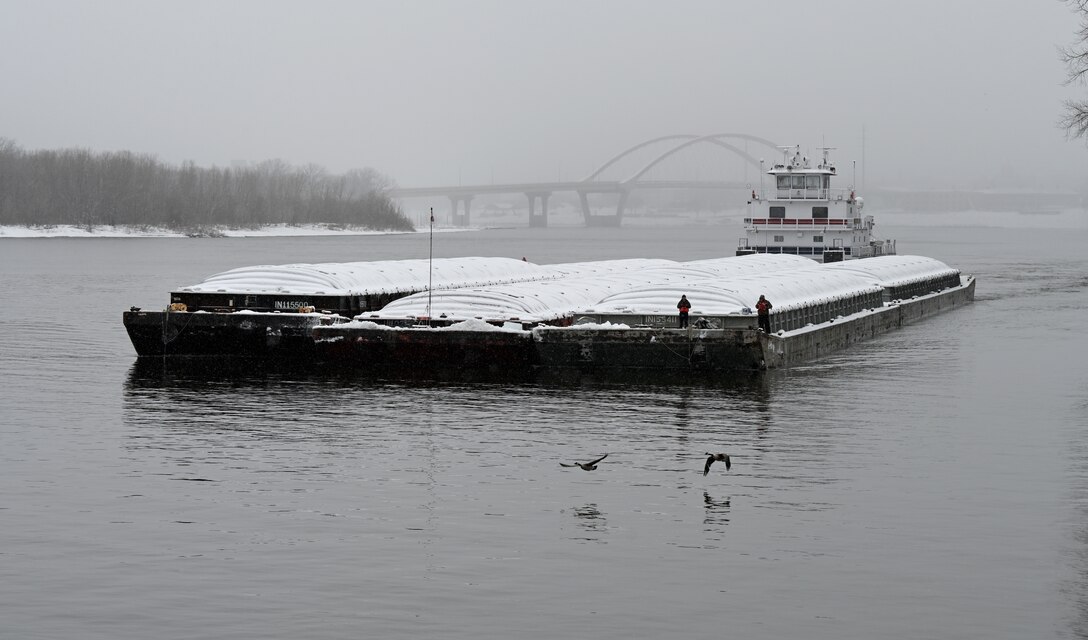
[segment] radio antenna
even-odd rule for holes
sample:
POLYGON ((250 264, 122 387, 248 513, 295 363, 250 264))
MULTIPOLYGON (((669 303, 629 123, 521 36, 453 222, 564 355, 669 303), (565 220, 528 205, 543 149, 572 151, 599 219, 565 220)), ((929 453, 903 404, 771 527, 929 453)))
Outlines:
POLYGON ((433 206, 430 210, 429 248, 428 269, 428 291, 427 314, 427 322, 429 328, 431 325, 431 312, 433 269, 433 233, 434 219, 433 206))

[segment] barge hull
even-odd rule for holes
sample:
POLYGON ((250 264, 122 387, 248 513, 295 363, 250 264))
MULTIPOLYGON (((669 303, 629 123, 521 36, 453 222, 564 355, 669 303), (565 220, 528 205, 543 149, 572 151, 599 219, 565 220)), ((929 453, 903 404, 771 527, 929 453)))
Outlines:
POLYGON ((702 375, 735 374, 782 368, 812 360, 940 313, 954 309, 974 300, 975 279, 969 277, 963 285, 792 331, 769 335, 750 328, 702 329, 540 327, 531 331, 436 330, 423 328, 358 327, 350 324, 316 327, 314 333, 318 361, 358 371, 378 368, 504 372, 514 375, 527 375, 544 371, 576 371, 584 373, 635 372, 702 375))
POLYGON ((534 363, 543 368, 575 368, 584 372, 603 371, 612 369, 670 371, 749 371, 763 369, 763 356, 758 333, 745 330, 679 329, 581 329, 574 328, 534 331, 534 363))
POLYGON ((812 360, 842 349, 860 341, 867 340, 932 316, 960 307, 973 301, 975 289, 975 277, 967 277, 962 285, 939 292, 898 302, 867 314, 863 314, 790 332, 782 336, 772 335, 764 338, 764 360, 768 369, 781 368, 812 360))
POLYGON ((435 330, 354 328, 348 325, 320 327, 314 331, 314 342, 318 359, 328 365, 358 370, 430 370, 439 368, 484 371, 494 374, 522 375, 530 368, 533 355, 529 332, 435 330))
POLYGON ((313 328, 325 322, 346 322, 346 318, 318 314, 276 313, 225 313, 150 311, 139 310, 123 312, 123 323, 138 356, 219 356, 242 357, 300 357, 313 358, 315 353, 312 335, 313 328))

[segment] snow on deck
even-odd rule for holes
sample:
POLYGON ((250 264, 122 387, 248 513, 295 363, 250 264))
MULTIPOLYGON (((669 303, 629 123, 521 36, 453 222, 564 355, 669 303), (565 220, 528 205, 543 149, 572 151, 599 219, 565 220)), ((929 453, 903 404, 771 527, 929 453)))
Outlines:
POLYGON ((681 293, 688 297, 693 315, 734 315, 751 313, 761 294, 772 302, 775 311, 785 311, 796 308, 881 291, 881 287, 862 275, 846 272, 828 271, 809 259, 816 267, 757 274, 745 274, 721 280, 698 280, 686 283, 683 289, 655 284, 622 292, 605 298, 592 307, 580 310, 587 313, 612 314, 671 315, 677 312, 676 305, 681 293))
POLYGON ((777 254, 754 254, 683 262, 660 259, 634 259, 539 265, 512 258, 475 257, 316 264, 265 265, 239 268, 211 276, 202 283, 180 289, 187 292, 270 293, 329 295, 417 292, 394 301, 381 310, 358 317, 367 320, 397 320, 427 316, 452 320, 478 319, 544 322, 579 313, 673 315, 681 294, 689 296, 693 315, 730 315, 750 313, 760 295, 766 295, 777 312, 876 291, 882 286, 894 286, 959 273, 938 260, 917 256, 887 256, 823 265, 807 257, 777 254))
POLYGON ((678 264, 673 260, 653 259, 608 260, 550 265, 540 265, 516 259, 499 257, 464 257, 341 263, 267 265, 247 266, 216 274, 198 284, 179 288, 181 292, 248 294, 274 294, 345 295, 409 292, 431 289, 440 290, 464 287, 480 287, 500 284, 639 271, 678 264))
MULTIPOLYGON (((802 272, 819 269, 819 264, 810 259, 791 255, 755 254, 747 256, 720 258, 682 263, 648 260, 610 261, 577 265, 555 265, 570 276, 564 278, 482 287, 470 287, 418 293, 391 302, 378 312, 366 313, 358 318, 392 320, 429 316, 438 319, 479 318, 489 320, 517 319, 523 322, 538 322, 552 320, 580 312, 589 312, 604 301, 635 291, 649 292, 670 298, 668 303, 655 304, 674 313, 681 293, 690 292, 698 282, 709 286, 715 281, 779 272, 785 270, 802 272), (611 273, 605 270, 607 263, 625 263, 611 273)), ((754 306, 754 299, 740 306, 754 306)))
POLYGON ((213 275, 200 284, 184 287, 178 291, 249 294, 262 293, 278 293, 324 295, 350 295, 415 291, 427 288, 429 281, 435 289, 463 286, 478 286, 557 277, 554 269, 516 259, 496 257, 465 257, 457 258, 418 259, 343 263, 264 265, 243 267, 213 275))
POLYGON ((824 268, 855 273, 870 277, 886 287, 894 287, 932 279, 958 275, 959 271, 938 260, 922 256, 906 255, 891 255, 829 264, 824 268))

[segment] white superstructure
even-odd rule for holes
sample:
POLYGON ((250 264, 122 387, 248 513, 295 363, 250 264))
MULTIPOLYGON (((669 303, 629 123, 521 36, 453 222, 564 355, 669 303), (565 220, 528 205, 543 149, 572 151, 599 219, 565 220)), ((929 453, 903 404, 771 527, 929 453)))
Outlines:
POLYGON ((766 172, 771 178, 770 188, 765 191, 762 182, 758 193, 753 189, 749 205, 749 216, 744 219, 746 237, 741 239, 737 251, 738 255, 761 253, 800 255, 824 262, 896 254, 894 241, 873 239, 873 216, 863 214, 864 202, 853 189, 832 189, 830 180, 838 175, 836 168, 828 159, 829 148, 822 149, 823 159, 814 166, 812 160, 801 155, 799 148, 783 147, 783 160, 766 172))

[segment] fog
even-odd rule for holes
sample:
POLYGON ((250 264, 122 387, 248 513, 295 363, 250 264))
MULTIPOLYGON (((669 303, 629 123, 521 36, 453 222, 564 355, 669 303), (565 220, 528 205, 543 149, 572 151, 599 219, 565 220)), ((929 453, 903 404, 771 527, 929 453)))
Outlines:
POLYGON ((1065 71, 1056 48, 1074 42, 1077 18, 1060 0, 918 0, 900 3, 829 0, 819 2, 443 1, 416 2, 122 1, 0 0, 0 75, 5 89, 0 105, 0 134, 27 149, 82 147, 97 151, 128 150, 155 155, 164 161, 223 166, 279 158, 296 165, 314 163, 336 172, 371 166, 404 187, 582 178, 617 152, 655 136, 743 132, 814 151, 832 145, 838 164, 859 163, 868 184, 897 187, 989 187, 1003 183, 1042 188, 1082 189, 1088 150, 1057 127, 1063 100, 1085 94, 1087 87, 1064 87, 1065 71))

